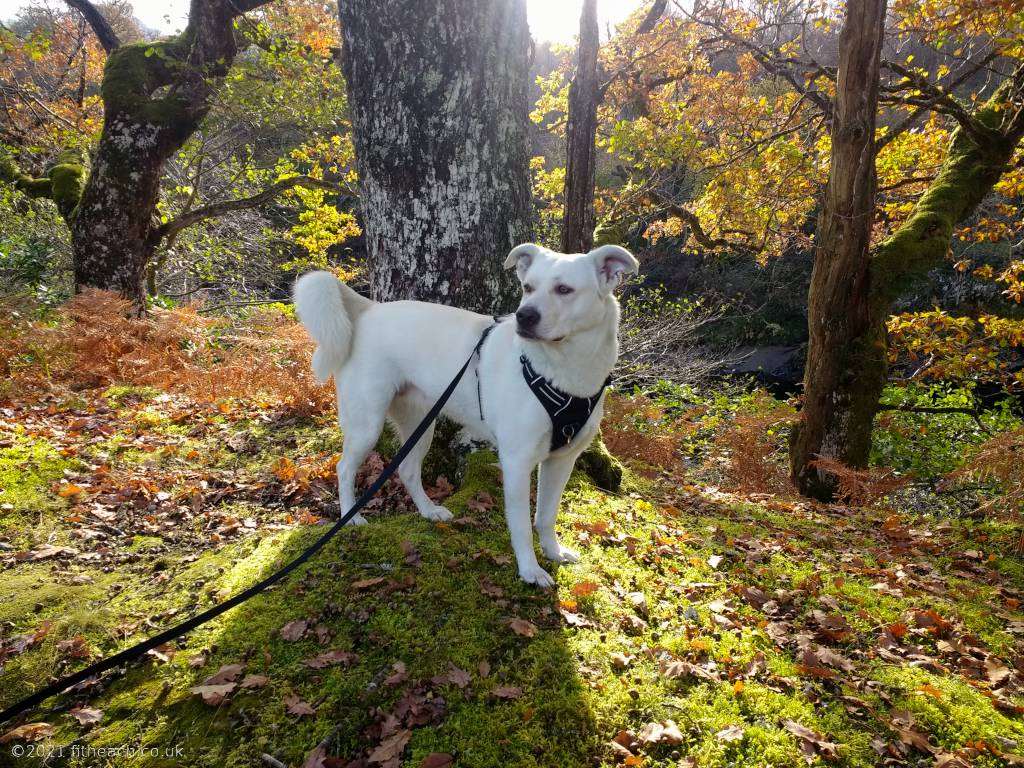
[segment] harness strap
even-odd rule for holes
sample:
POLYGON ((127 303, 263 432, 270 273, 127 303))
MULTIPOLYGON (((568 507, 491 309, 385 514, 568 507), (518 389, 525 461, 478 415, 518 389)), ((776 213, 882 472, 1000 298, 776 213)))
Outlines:
MULTIPOLYGON (((474 350, 474 355, 479 356, 482 350, 483 345, 490 334, 500 322, 499 316, 493 316, 494 323, 486 328, 483 332, 474 350)), ((475 370, 477 389, 479 414, 481 422, 485 421, 482 406, 482 391, 478 364, 475 370)))
POLYGON ((562 392, 535 370, 526 355, 520 355, 523 376, 528 386, 549 416, 552 422, 551 451, 557 450, 567 445, 583 430, 605 389, 612 381, 611 374, 607 377, 600 390, 594 395, 587 397, 579 397, 562 392))

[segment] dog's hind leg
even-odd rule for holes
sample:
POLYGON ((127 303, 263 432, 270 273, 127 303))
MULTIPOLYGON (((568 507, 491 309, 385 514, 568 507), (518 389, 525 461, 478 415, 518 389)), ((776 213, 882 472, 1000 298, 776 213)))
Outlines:
MULTIPOLYGON (((439 522, 449 520, 454 516, 445 508, 434 503, 425 492, 422 481, 422 463, 433 439, 434 426, 432 423, 400 465, 398 472, 401 479, 421 515, 428 520, 439 522)), ((392 402, 388 414, 403 443, 412 433, 429 410, 430 406, 417 389, 397 395, 392 402)))
POLYGON ((573 563, 578 561, 579 555, 574 551, 561 545, 555 532, 554 526, 565 486, 571 474, 576 458, 575 454, 567 456, 551 456, 542 462, 539 469, 535 527, 538 533, 541 548, 546 557, 555 562, 573 563))
MULTIPOLYGON (((338 418, 343 434, 343 454, 337 465, 337 475, 341 513, 345 515, 355 502, 355 477, 360 467, 376 444, 381 433, 391 394, 380 389, 374 390, 368 387, 362 387, 351 378, 338 382, 338 418), (343 401, 340 392, 345 394, 343 401)), ((360 514, 356 514, 348 524, 361 525, 368 521, 360 514)))

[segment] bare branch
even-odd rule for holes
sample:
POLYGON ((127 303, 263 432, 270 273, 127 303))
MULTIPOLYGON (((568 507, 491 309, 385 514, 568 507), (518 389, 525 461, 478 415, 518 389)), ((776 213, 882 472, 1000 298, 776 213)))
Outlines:
POLYGON ((98 9, 88 0, 65 0, 69 6, 79 11, 89 24, 104 49, 108 53, 121 46, 121 42, 110 24, 98 9))
POLYGON ((643 20, 636 30, 636 34, 645 34, 651 31, 664 13, 667 6, 667 0, 655 0, 652 6, 643 20))
POLYGON ((268 202, 284 192, 298 186, 323 189, 333 192, 345 192, 344 188, 338 184, 309 176, 300 175, 286 178, 276 183, 256 194, 248 197, 218 202, 189 211, 153 230, 150 236, 150 241, 153 246, 157 245, 165 238, 173 238, 180 230, 204 220, 217 217, 230 212, 253 208, 268 202))

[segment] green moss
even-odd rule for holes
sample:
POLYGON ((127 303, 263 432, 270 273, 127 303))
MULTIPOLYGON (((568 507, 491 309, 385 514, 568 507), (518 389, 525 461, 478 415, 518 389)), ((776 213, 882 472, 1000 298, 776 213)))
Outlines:
POLYGON ((875 301, 886 314, 889 305, 945 258, 955 226, 974 211, 1004 172, 1024 131, 1024 125, 1018 120, 1013 133, 1000 132, 1005 106, 1012 92, 1013 80, 1006 80, 972 116, 976 130, 968 131, 961 125, 953 133, 942 169, 915 205, 908 220, 875 250, 872 260, 872 290, 875 301))
POLYGON ((112 385, 103 391, 102 395, 112 406, 121 407, 141 402, 147 402, 155 399, 162 393, 158 389, 146 386, 130 385, 112 385))
MULTIPOLYGON (((349 759, 366 753, 375 712, 391 712, 409 687, 459 666, 473 675, 465 689, 437 683, 430 692, 447 702, 444 719, 415 729, 402 763, 414 767, 431 751, 453 752, 463 766, 614 766, 608 742, 618 731, 672 718, 683 732, 684 744, 644 749, 645 767, 670 768, 689 756, 706 768, 804 765, 802 747, 781 723, 792 718, 839 744, 841 768, 866 768, 878 762, 871 739, 893 739, 883 723, 849 714, 839 695, 858 695, 879 713, 905 707, 950 751, 971 739, 1024 738, 1018 719, 1007 717, 954 672, 938 675, 867 659, 880 625, 905 619, 908 610, 934 606, 943 616, 959 619, 988 642, 1014 643, 983 612, 993 594, 987 585, 950 581, 965 594, 896 596, 870 588, 878 579, 869 569, 892 567, 886 540, 875 535, 874 524, 824 511, 721 502, 718 496, 659 486, 625 471, 622 496, 601 493, 582 472, 572 476, 559 521, 560 534, 582 553, 578 564, 556 568, 557 593, 536 590, 519 582, 501 510, 500 467, 493 451, 478 451, 465 458, 461 489, 444 503, 463 521, 435 525, 415 515, 374 510, 367 526, 347 529, 293 576, 183 638, 169 663, 148 659, 87 700, 105 716, 90 732, 55 710, 55 744, 181 746, 182 758, 120 760, 118 765, 253 766, 264 751, 289 765, 301 765, 312 747, 339 725, 330 753, 349 759), (855 660, 857 676, 881 682, 864 690, 806 676, 792 647, 777 647, 762 627, 766 616, 747 605, 734 591, 744 584, 793 592, 795 633, 827 599, 837 600, 855 633, 838 648, 855 660), (235 692, 218 708, 202 704, 188 689, 229 662, 270 678, 265 688, 235 692), (714 664, 723 679, 665 678, 656 661, 659 653, 714 664), (302 662, 328 648, 346 649, 359 655, 353 666, 313 670, 302 662), (314 633, 293 642, 282 639, 280 628, 298 619, 329 633, 323 646, 314 633), (730 679, 761 653, 768 668, 737 692, 730 679), (316 705, 316 715, 298 718, 285 712, 284 700, 292 694, 316 705), (713 617, 712 600, 729 601, 739 626, 725 628, 713 617), (624 593, 643 593, 645 627, 630 627, 626 619, 639 611, 624 593), (394 687, 381 682, 399 660, 407 666, 409 681, 394 687), (557 610, 569 604, 593 626, 569 627, 557 610), (532 638, 511 631, 510 618, 525 618, 537 628, 532 638), (520 698, 496 701, 490 694, 498 685, 523 689, 520 698), (743 727, 743 739, 726 743, 715 735, 728 726, 743 727), (490 512, 469 506, 483 491, 497 501, 490 512), (632 655, 630 667, 619 670, 608 655, 614 650, 632 655), (742 545, 755 539, 772 548, 755 558, 742 545), (848 570, 839 553, 856 552, 863 561, 848 570), (353 583, 380 577, 392 583, 355 589, 353 583), (577 595, 574 586, 585 581, 597 585, 592 594, 577 595), (210 659, 195 669, 187 660, 202 651, 210 659), (942 692, 940 700, 919 690, 926 683, 942 692), (714 569, 707 560, 712 553, 724 558, 714 569)), ((51 621, 47 641, 9 661, 0 702, 6 703, 62 668, 56 642, 81 634, 97 656, 114 651, 245 588, 296 556, 326 529, 320 525, 270 532, 204 551, 182 551, 171 540, 139 535, 121 547, 132 555, 108 573, 91 565, 21 564, 0 577, 0 624, 11 619, 20 633, 51 621)), ((250 432, 259 453, 210 452, 228 433, 214 430, 197 462, 229 467, 245 482, 265 480, 269 463, 283 453, 305 456, 336 451, 337 432, 306 423, 279 426, 240 420, 229 427, 250 432)), ((140 404, 131 393, 108 392, 128 425, 140 404)), ((942 574, 951 570, 944 556, 922 550, 913 556, 942 574)))
POLYGON ((46 540, 53 528, 53 519, 58 512, 66 507, 66 503, 50 491, 50 486, 62 479, 65 470, 76 467, 77 463, 60 456, 46 441, 27 437, 15 437, 13 445, 0 449, 0 538, 9 540, 13 546, 27 548, 37 542, 46 540))
POLYGON ((576 468, 590 476, 598 487, 604 490, 615 492, 619 492, 622 482, 623 468, 620 462, 610 454, 599 435, 597 435, 591 445, 578 458, 576 468))

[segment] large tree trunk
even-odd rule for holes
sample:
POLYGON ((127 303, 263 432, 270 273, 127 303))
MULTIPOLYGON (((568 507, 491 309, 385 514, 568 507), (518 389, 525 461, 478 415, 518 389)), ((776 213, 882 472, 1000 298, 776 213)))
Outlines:
POLYGON ((344 0, 338 4, 343 38, 343 67, 348 89, 360 185, 360 203, 369 256, 372 294, 377 300, 414 299, 439 302, 487 312, 507 311, 515 305, 515 284, 502 267, 504 254, 531 235, 531 203, 527 149, 529 36, 523 0, 344 0))
POLYGON ((155 216, 162 165, 197 129, 210 108, 210 96, 217 82, 228 72, 236 53, 233 18, 270 0, 192 0, 188 25, 182 34, 160 41, 122 45, 90 1, 69 0, 69 4, 82 11, 108 52, 101 89, 104 106, 104 127, 79 201, 64 214, 71 228, 76 290, 86 286, 115 290, 142 307, 145 295, 144 280, 147 265, 160 238, 155 216))
POLYGON ((804 494, 830 499, 835 489, 835 476, 817 469, 813 463, 818 457, 836 459, 855 467, 865 466, 869 455, 872 420, 885 378, 884 339, 870 311, 869 243, 874 217, 876 190, 874 139, 886 0, 849 0, 841 36, 832 137, 831 166, 817 238, 808 309, 809 341, 803 408, 791 442, 792 478, 804 494))
POLYGON ((566 253, 585 253, 593 247, 595 226, 594 195, 596 152, 597 111, 601 97, 598 66, 599 32, 597 13, 597 0, 584 0, 580 23, 577 68, 569 88, 567 125, 566 129, 567 153, 561 250, 566 253))
MULTIPOLYGON (((824 241, 820 239, 811 286, 809 320, 811 341, 808 354, 804 409, 791 443, 792 476, 802 493, 824 499, 833 498, 837 478, 812 466, 817 456, 836 459, 851 467, 866 467, 870 452, 873 421, 887 377, 887 343, 885 325, 896 301, 945 259, 956 224, 971 216, 1006 170, 1024 134, 1024 109, 1008 110, 1007 105, 1018 103, 1024 90, 1024 64, 973 114, 963 116, 963 122, 953 133, 942 170, 916 204, 908 220, 874 250, 864 274, 858 261, 848 263, 849 272, 838 271, 842 265, 821 259, 824 241)), ((821 238, 828 236, 823 222, 821 238)))

